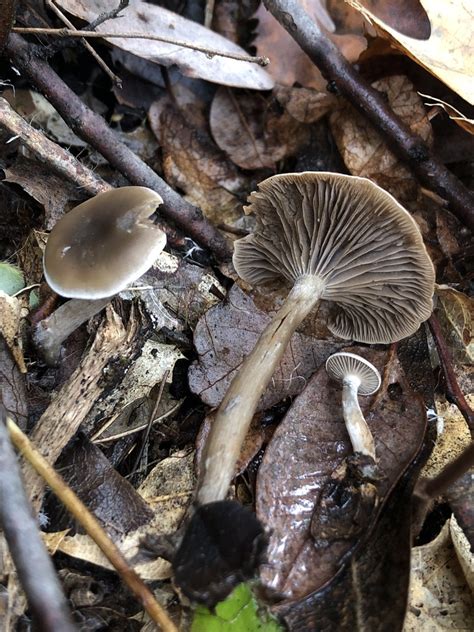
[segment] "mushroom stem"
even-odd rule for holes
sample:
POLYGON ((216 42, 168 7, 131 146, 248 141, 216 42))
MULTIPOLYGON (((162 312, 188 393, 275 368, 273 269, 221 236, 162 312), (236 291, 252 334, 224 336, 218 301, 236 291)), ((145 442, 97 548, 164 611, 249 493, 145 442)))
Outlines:
POLYGON ((342 403, 343 411, 343 415, 353 448, 354 452, 358 452, 366 455, 370 457, 375 461, 375 448, 374 439, 360 408, 358 400, 358 391, 361 381, 357 376, 349 375, 344 378, 343 383, 342 403))
POLYGON ((246 358, 237 374, 233 379, 214 420, 201 463, 201 471, 197 494, 197 502, 202 504, 224 499, 233 476, 242 445, 261 396, 265 390, 294 332, 311 310, 318 305, 323 289, 322 281, 318 277, 306 275, 298 279, 281 308, 263 332, 252 351, 246 358))

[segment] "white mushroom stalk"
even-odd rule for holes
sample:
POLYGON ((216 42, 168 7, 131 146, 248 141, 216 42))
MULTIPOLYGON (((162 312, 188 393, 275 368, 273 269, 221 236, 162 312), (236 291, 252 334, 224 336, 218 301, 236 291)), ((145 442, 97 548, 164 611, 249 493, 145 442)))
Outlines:
POLYGON ((379 389, 381 382, 380 375, 376 367, 360 356, 346 352, 340 352, 329 357, 326 362, 326 370, 333 379, 342 382, 343 387, 342 398, 342 406, 344 419, 354 452, 366 455, 376 461, 376 455, 374 439, 361 410, 358 399, 359 393, 363 395, 371 395, 379 389))
POLYGON ((258 191, 251 194, 246 212, 256 214, 257 226, 255 233, 235 242, 234 267, 242 279, 254 285, 284 282, 293 286, 285 303, 265 330, 233 380, 214 420, 202 460, 197 495, 197 503, 207 503, 224 499, 233 476, 242 443, 261 397, 292 335, 309 312, 325 299, 335 306, 327 326, 338 336, 367 343, 391 343, 412 334, 431 315, 434 284, 434 270, 417 225, 409 214, 392 196, 370 181, 363 178, 324 172, 274 175, 260 184, 258 191))

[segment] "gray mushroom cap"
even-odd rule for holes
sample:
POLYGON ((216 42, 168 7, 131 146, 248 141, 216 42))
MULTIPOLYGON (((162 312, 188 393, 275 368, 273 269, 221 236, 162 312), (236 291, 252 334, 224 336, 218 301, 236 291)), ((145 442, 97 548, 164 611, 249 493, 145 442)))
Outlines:
POLYGON ((341 337, 367 343, 390 343, 410 335, 431 315, 434 286, 434 268, 425 248, 419 229, 409 213, 388 193, 367 179, 322 171, 272 176, 259 185, 259 190, 250 195, 246 212, 255 214, 258 226, 253 234, 236 241, 233 260, 236 271, 247 282, 258 285, 284 280, 292 284, 303 275, 315 275, 322 281, 322 298, 335 304, 328 325, 331 331, 341 337))
POLYGON ((360 381, 358 388, 358 392, 363 395, 369 395, 374 393, 379 389, 381 382, 380 374, 376 367, 362 357, 349 352, 340 352, 330 355, 326 362, 326 370, 330 377, 338 381, 343 382, 347 379, 355 378, 360 381))
POLYGON ((130 186, 104 192, 77 206, 61 218, 50 233, 44 253, 44 275, 50 287, 59 294, 66 297, 86 299, 97 299, 112 296, 137 279, 149 269, 166 244, 166 234, 149 219, 163 199, 155 192, 145 187, 130 186))

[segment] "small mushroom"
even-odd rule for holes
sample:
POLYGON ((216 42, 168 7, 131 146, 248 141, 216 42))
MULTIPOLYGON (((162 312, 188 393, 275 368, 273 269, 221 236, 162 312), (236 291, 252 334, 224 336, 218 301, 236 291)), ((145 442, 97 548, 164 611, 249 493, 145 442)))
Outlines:
POLYGON ((259 400, 283 354, 291 336, 309 312, 317 307, 321 300, 330 301, 335 308, 327 326, 338 336, 368 343, 390 343, 410 335, 431 315, 434 284, 434 270, 417 225, 406 210, 390 195, 372 182, 363 178, 324 172, 274 175, 261 183, 258 191, 251 194, 246 212, 256 214, 257 228, 253 234, 235 242, 234 265, 237 272, 247 282, 256 285, 278 282, 290 283, 292 287, 285 302, 267 327, 233 379, 215 418, 203 456, 197 498, 199 504, 225 499, 242 443, 259 400))
POLYGON ((34 334, 35 341, 47 362, 53 364, 57 359, 62 343, 78 326, 103 309, 113 295, 117 294, 145 273, 152 265, 166 244, 166 234, 153 222, 156 209, 162 202, 162 198, 152 190, 145 187, 129 186, 101 193, 74 208, 60 219, 50 233, 44 253, 44 275, 50 287, 60 295, 74 299, 59 307, 50 317, 39 323, 34 334))
POLYGON ((358 394, 365 395, 371 395, 379 389, 381 382, 381 377, 376 367, 360 356, 347 352, 339 352, 330 356, 326 362, 326 370, 330 377, 342 383, 343 387, 342 400, 343 415, 347 430, 355 453, 361 453, 370 457, 375 461, 375 448, 374 439, 360 408, 358 400, 358 394))

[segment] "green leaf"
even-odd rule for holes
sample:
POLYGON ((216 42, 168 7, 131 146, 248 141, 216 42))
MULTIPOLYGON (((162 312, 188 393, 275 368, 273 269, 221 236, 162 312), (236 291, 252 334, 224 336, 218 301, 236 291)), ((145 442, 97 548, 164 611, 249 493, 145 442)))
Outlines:
POLYGON ((0 290, 11 296, 13 295, 25 287, 24 277, 21 271, 13 265, 6 263, 0 263, 0 290))
POLYGON ((259 606, 248 585, 243 583, 236 587, 225 601, 218 603, 213 612, 202 606, 198 606, 194 615, 191 632, 281 632, 282 629, 275 619, 271 617, 259 606))

